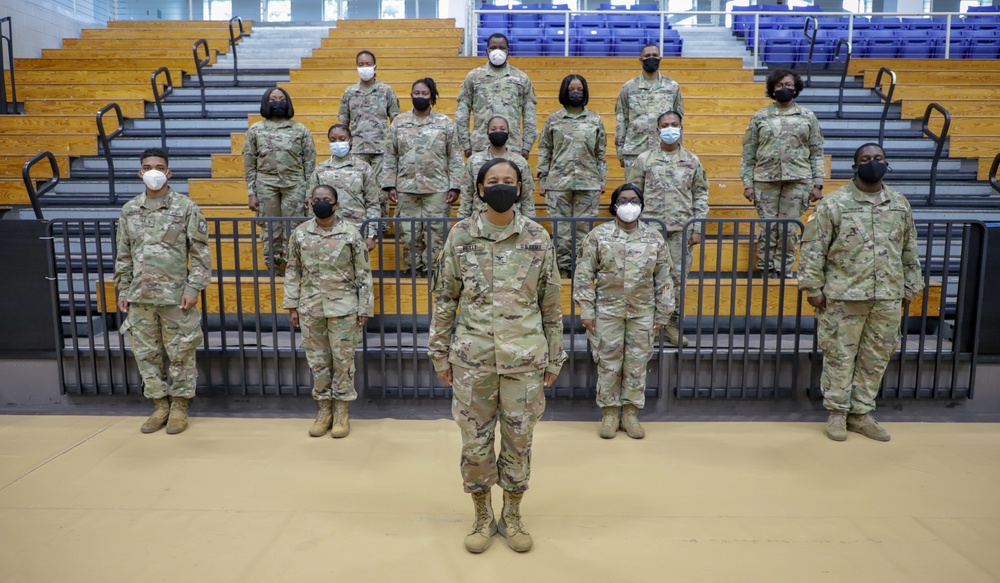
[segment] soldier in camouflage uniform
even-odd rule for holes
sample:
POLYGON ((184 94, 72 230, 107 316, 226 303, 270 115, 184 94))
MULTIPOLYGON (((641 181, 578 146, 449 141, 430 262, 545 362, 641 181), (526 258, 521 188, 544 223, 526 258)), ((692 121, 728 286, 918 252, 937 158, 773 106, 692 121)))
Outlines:
POLYGON ((188 400, 194 397, 197 383, 196 350, 203 338, 199 312, 196 307, 199 294, 211 281, 211 267, 207 224, 197 204, 172 190, 167 183, 170 176, 167 153, 157 147, 142 152, 140 173, 146 187, 144 192, 124 205, 117 231, 117 246, 114 278, 119 310, 129 315, 120 329, 130 340, 143 385, 144 395, 154 402, 155 412, 141 427, 142 433, 153 433, 166 426, 169 434, 181 433, 187 426, 188 400), (164 365, 164 355, 169 360, 169 371, 164 365))
MULTIPOLYGON (((569 75, 563 79, 559 94, 559 101, 564 107, 550 114, 544 124, 539 140, 538 173, 541 190, 545 195, 549 218, 574 218, 597 217, 600 196, 604 193, 607 172, 606 153, 606 132, 600 117, 596 112, 586 109, 589 98, 589 90, 585 79, 578 75, 569 75)), ((557 262, 562 277, 568 277, 573 266, 572 247, 581 245, 587 234, 587 225, 582 222, 577 225, 575 242, 570 229, 564 223, 557 232, 557 262)))
MULTIPOLYGON (((809 204, 821 199, 824 176, 824 140, 818 120, 814 113, 796 104, 795 100, 804 86, 798 74, 786 69, 777 69, 767 77, 767 95, 776 100, 774 104, 760 110, 753 115, 743 138, 743 152, 741 164, 741 178, 745 188, 744 196, 754 204, 761 219, 801 219, 809 204)), ((785 226, 774 223, 760 229, 756 243, 756 269, 780 275, 792 273, 798 241, 798 230, 792 225, 785 226)))
MULTIPOLYGON (((398 116, 390 129, 381 179, 382 189, 388 192, 389 201, 397 203, 396 218, 447 218, 450 214, 450 204, 459 196, 462 162, 454 125, 448 117, 432 110, 438 95, 433 79, 425 78, 414 82, 411 91, 413 109, 398 116)), ((422 222, 413 225, 404 221, 397 224, 397 232, 402 252, 402 265, 404 270, 414 269, 418 277, 426 276, 430 258, 436 257, 444 240, 445 228, 443 224, 425 226, 422 222), (411 257, 411 237, 415 238, 416 257, 411 257), (426 249, 425 238, 430 238, 430 250, 426 249)))
POLYGON ((334 438, 346 437, 349 433, 348 403, 357 398, 354 381, 355 351, 367 319, 373 315, 374 297, 368 251, 356 226, 337 217, 338 193, 333 186, 322 184, 310 191, 314 218, 298 226, 291 234, 287 274, 284 283, 284 306, 289 312, 292 324, 302 328, 302 343, 313 377, 313 397, 319 404, 319 413, 308 434, 315 437, 322 436, 329 430, 334 438))
POLYGON ((523 72, 509 65, 507 58, 509 51, 509 41, 501 32, 489 36, 487 47, 489 62, 481 67, 472 70, 466 77, 458 94, 455 118, 460 145, 468 159, 474 152, 482 151, 488 146, 487 133, 488 121, 495 116, 503 116, 510 124, 508 147, 527 158, 537 136, 536 107, 537 102, 531 81, 523 72), (470 136, 470 114, 472 123, 472 132, 470 136))
MULTIPOLYGON (((330 140, 331 158, 319 164, 309 178, 308 191, 312 192, 318 185, 324 184, 332 186, 338 191, 337 217, 359 228, 367 220, 379 219, 380 215, 379 203, 381 190, 372 167, 359 157, 351 152, 351 143, 354 139, 349 129, 342 124, 335 124, 328 129, 328 139, 330 140)), ((376 223, 370 223, 364 236, 367 249, 371 251, 376 245, 378 227, 376 223)), ((306 203, 311 210, 311 200, 306 203)))
MULTIPOLYGON (((262 217, 299 217, 304 215, 307 182, 315 167, 316 152, 311 133, 304 125, 291 120, 294 112, 290 98, 283 88, 274 88, 266 91, 262 99, 260 113, 265 119, 252 125, 248 130, 242 151, 249 199, 248 207, 262 217)), ((286 261, 285 244, 287 226, 283 221, 269 224, 261 223, 261 238, 264 243, 265 262, 269 269, 274 269, 279 275, 283 273, 286 261)))
POLYGON ((648 44, 642 49, 639 59, 642 64, 643 73, 625 83, 620 91, 615 109, 616 116, 615 143, 618 160, 622 167, 627 168, 633 164, 637 156, 646 151, 657 147, 658 142, 655 130, 657 116, 666 111, 675 111, 683 115, 684 109, 679 85, 669 77, 659 73, 660 53, 658 45, 648 44))
POLYGON ((918 253, 917 236, 909 203, 903 195, 881 182, 888 167, 882 147, 870 142, 861 146, 855 153, 855 178, 851 183, 826 196, 807 220, 801 249, 799 285, 816 311, 818 343, 824 354, 821 388, 824 396, 824 407, 830 411, 825 433, 832 439, 840 442, 847 438, 847 431, 855 431, 875 440, 888 441, 891 435, 871 416, 886 367, 899 342, 901 315, 924 287, 918 253))
MULTIPOLYGON (((376 59, 373 53, 363 49, 356 55, 356 64, 360 81, 345 90, 340 102, 339 111, 339 123, 347 126, 353 135, 352 153, 356 158, 364 161, 371 166, 376 176, 380 173, 389 124, 400 112, 399 101, 391 86, 376 80, 376 59)), ((388 202, 384 192, 380 192, 381 216, 389 216, 388 202)))
POLYGON ((638 220, 643 204, 642 194, 636 186, 627 183, 612 193, 610 209, 616 219, 598 226, 587 235, 575 272, 574 298, 580 306, 581 320, 587 331, 598 367, 597 402, 603 413, 599 434, 604 439, 614 438, 619 428, 624 429, 631 438, 640 439, 646 435, 637 418, 637 412, 644 407, 647 366, 653 352, 653 335, 668 323, 674 307, 670 256, 664 240, 657 229, 638 220))
POLYGON ((516 552, 529 551, 533 542, 520 519, 520 501, 528 486, 533 429, 546 407, 543 386, 552 386, 565 359, 559 280, 551 238, 541 226, 513 210, 520 183, 519 169, 508 160, 496 158, 485 163, 477 177, 477 188, 488 205, 487 210, 459 222, 450 232, 440 259, 428 348, 435 369, 442 382, 453 387, 453 415, 462 432, 461 469, 465 491, 472 494, 476 520, 464 543, 470 552, 477 553, 487 550, 493 534, 499 531, 516 552), (499 524, 494 519, 490 490, 497 482, 504 491, 504 504, 499 524), (494 452, 494 436, 499 423, 502 447, 498 458, 494 452))
MULTIPOLYGON (((645 200, 644 217, 662 220, 666 227, 665 238, 673 264, 672 269, 673 289, 678 298, 690 270, 690 259, 685 260, 682 272, 682 261, 690 256, 690 248, 702 242, 701 225, 697 223, 691 226, 691 234, 687 241, 683 241, 683 228, 689 220, 706 218, 708 214, 709 187, 706 175, 698 157, 680 145, 682 134, 682 116, 677 112, 666 112, 659 117, 657 124, 660 129, 660 147, 641 154, 627 172, 628 180, 643 190, 645 200)), ((664 330, 664 338, 674 346, 686 346, 688 341, 681 333, 681 308, 679 300, 671 318, 664 330)))
POLYGON ((526 217, 534 217, 536 213, 534 201, 534 183, 528 163, 522 156, 506 147, 509 126, 507 120, 500 116, 495 116, 489 123, 489 131, 490 147, 481 152, 477 152, 468 158, 463 169, 459 208, 456 216, 460 219, 467 218, 476 213, 484 211, 487 205, 479 196, 475 183, 479 170, 486 161, 498 157, 513 161, 518 167, 523 178, 517 210, 526 217))

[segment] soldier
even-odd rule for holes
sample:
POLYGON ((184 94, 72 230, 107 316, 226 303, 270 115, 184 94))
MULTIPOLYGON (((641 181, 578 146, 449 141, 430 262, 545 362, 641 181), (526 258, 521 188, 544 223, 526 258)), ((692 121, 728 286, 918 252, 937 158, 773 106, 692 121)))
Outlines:
POLYGON ((354 381, 355 363, 355 350, 366 322, 373 314, 374 299, 368 251, 356 226, 337 217, 338 191, 330 185, 320 184, 311 191, 313 219, 299 225, 291 234, 287 275, 284 281, 284 307, 288 309, 292 325, 302 328, 302 342, 313 377, 313 397, 319 405, 319 412, 309 431, 310 436, 319 437, 330 431, 333 438, 346 437, 350 431, 348 404, 357 398, 354 381))
MULTIPOLYGON (((344 124, 335 124, 328 129, 331 155, 330 159, 319 164, 309 178, 308 189, 311 193, 319 184, 327 184, 337 189, 338 195, 337 216, 360 229, 364 221, 380 218, 379 200, 381 191, 377 183, 377 178, 371 166, 358 155, 351 153, 353 137, 351 132, 344 124)), ((378 228, 376 223, 371 223, 367 228, 365 243, 369 252, 375 247, 378 228)), ((307 205, 311 209, 312 201, 308 200, 307 205)))
MULTIPOLYGON (((600 198, 604 193, 607 172, 606 153, 606 133, 599 114, 585 108, 589 101, 589 92, 586 80, 581 75, 568 75, 563 79, 559 93, 559 101, 564 107, 549 115, 544 124, 539 141, 538 172, 541 192, 545 194, 549 217, 558 218, 597 217, 600 198)), ((557 262, 562 277, 569 277, 573 262, 572 246, 581 244, 587 235, 587 226, 582 222, 577 225, 575 242, 568 228, 557 229, 557 262)))
MULTIPOLYGON (((674 111, 668 111, 660 116, 657 122, 660 138, 660 147, 646 152, 639 156, 628 171, 628 180, 644 191, 644 200, 650 204, 644 208, 644 217, 661 220, 666 226, 665 239, 672 262, 672 277, 674 293, 679 296, 690 270, 690 261, 686 261, 682 272, 682 259, 690 256, 690 248, 702 242, 701 224, 692 225, 691 234, 686 242, 682 240, 684 226, 689 220, 706 218, 708 214, 708 183, 706 175, 698 157, 680 145, 683 131, 681 113, 674 111)), ((681 307, 678 300, 673 314, 664 329, 665 339, 674 346, 687 346, 688 340, 681 335, 681 307)))
MULTIPOLYGON (((339 123, 345 125, 353 135, 352 155, 372 166, 375 177, 380 173, 389 123, 400 113, 399 101, 391 86, 376 80, 376 59, 374 54, 367 50, 361 50, 355 58, 360 81, 345 90, 340 102, 339 111, 339 123)), ((388 202, 384 192, 380 191, 381 216, 389 216, 388 202)))
POLYGON ((169 188, 168 155, 161 149, 151 148, 142 152, 140 174, 145 185, 145 191, 123 206, 117 230, 117 247, 114 277, 118 309, 128 315, 120 330, 130 339, 141 378, 145 397, 154 400, 155 411, 141 427, 142 433, 154 433, 166 425, 168 434, 178 434, 187 428, 188 401, 195 396, 197 382, 196 349, 203 339, 199 311, 195 308, 200 292, 210 284, 211 268, 207 224, 197 204, 169 188), (169 378, 163 359, 164 354, 169 361, 169 378))
MULTIPOLYGON (((754 205, 761 219, 800 219, 810 203, 818 201, 822 196, 824 173, 824 139, 818 120, 813 112, 796 104, 795 99, 805 87, 799 75, 789 69, 779 69, 768 75, 766 83, 767 96, 775 100, 774 104, 760 110, 752 116, 743 139, 743 152, 741 166, 741 178, 745 188, 744 195, 754 205)), ((798 229, 774 223, 759 230, 756 245, 756 269, 780 276, 791 274, 793 268, 798 240, 798 229)))
POLYGON ((487 121, 498 114, 510 122, 508 147, 519 152, 526 160, 537 136, 536 115, 536 99, 531 81, 523 72, 513 67, 507 62, 509 51, 509 42, 506 36, 496 32, 488 38, 487 50, 489 63, 472 70, 466 77, 458 94, 455 118, 460 143, 466 157, 487 148, 487 121), (472 116, 473 129, 470 137, 470 112, 472 116))
POLYGON ((899 192, 883 184, 882 179, 889 168, 882 148, 876 143, 865 143, 854 153, 854 180, 821 200, 807 220, 801 249, 799 285, 816 311, 817 338, 824 355, 821 383, 825 408, 830 411, 826 429, 827 436, 834 441, 845 441, 849 430, 879 441, 889 441, 891 435, 871 416, 886 367, 899 342, 901 314, 924 287, 918 253, 917 236, 909 203, 899 192))
MULTIPOLYGON (((382 189, 387 191, 389 200, 397 205, 396 218, 447 218, 450 214, 450 205, 459 195, 462 163, 454 123, 444 115, 432 111, 439 94, 433 79, 425 78, 414 81, 411 91, 413 108, 397 117, 390 130, 381 179, 382 189)), ((396 224, 403 257, 403 270, 414 269, 417 277, 426 277, 428 265, 427 257, 436 257, 444 239, 445 225, 426 227, 419 223, 413 227, 405 221, 396 224), (410 257, 411 237, 415 237, 416 257, 410 257), (431 250, 425 250, 425 228, 429 233, 431 250)))
POLYGON ((651 43, 643 47, 639 58, 643 68, 642 74, 630 80, 624 84, 619 94, 615 109, 616 116, 615 141, 617 156, 622 167, 627 168, 633 164, 637 156, 650 149, 655 149, 657 144, 656 135, 654 131, 656 116, 665 111, 675 111, 683 115, 684 109, 679 85, 669 77, 659 73, 660 57, 659 47, 655 44, 651 43))
POLYGON ((475 182, 479 170, 486 161, 498 157, 514 161, 525 180, 522 182, 518 205, 514 208, 526 217, 534 217, 536 213, 534 201, 534 183, 527 161, 519 154, 506 147, 509 135, 509 126, 507 120, 501 116, 494 116, 488 123, 490 147, 483 151, 474 153, 466 162, 463 170, 460 197, 460 205, 457 215, 459 219, 466 218, 475 213, 482 212, 487 206, 478 195, 475 182))
POLYGON ((614 438, 619 428, 624 429, 629 437, 639 440, 646 435, 637 418, 637 412, 645 406, 646 366, 652 355, 654 333, 669 322, 674 306, 670 256, 663 238, 658 230, 638 220, 644 204, 641 190, 630 183, 616 188, 611 197, 610 211, 616 218, 593 229, 586 238, 575 271, 574 298, 580 306, 582 324, 586 329, 598 367, 597 402, 604 412, 598 435, 606 439, 614 438))
POLYGON ((461 469, 465 491, 472 494, 475 511, 474 525, 464 544, 469 552, 481 553, 489 547, 492 535, 499 531, 513 550, 525 553, 533 543, 520 518, 520 502, 528 486, 533 429, 546 407, 543 386, 552 386, 566 357, 563 346, 560 288, 554 250, 547 232, 540 225, 513 210, 519 192, 520 170, 507 159, 495 158, 484 163, 477 176, 477 190, 488 206, 485 211, 459 222, 449 234, 440 260, 428 349, 440 381, 453 387, 452 411, 462 435, 461 469), (497 482, 504 491, 504 503, 499 525, 494 519, 490 490, 497 482), (498 458, 494 452, 494 435, 499 422, 502 448, 498 458), (452 337, 456 316, 459 324, 452 337))
MULTIPOLYGON (((260 115, 265 119, 254 124, 248 129, 242 151, 249 199, 248 207, 263 217, 303 217, 307 182, 315 167, 316 152, 311 133, 305 126, 292 120, 294 110, 288 93, 283 88, 272 88, 265 92, 261 102, 260 115)), ((286 223, 278 222, 269 227, 265 222, 261 225, 266 265, 279 275, 283 274, 286 261, 285 251, 286 223)))

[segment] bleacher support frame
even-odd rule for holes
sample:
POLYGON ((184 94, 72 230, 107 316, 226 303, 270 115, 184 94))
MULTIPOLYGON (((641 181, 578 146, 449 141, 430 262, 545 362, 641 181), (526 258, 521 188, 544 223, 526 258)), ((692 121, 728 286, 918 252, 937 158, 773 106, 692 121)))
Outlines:
POLYGON ((12 43, 12 17, 8 16, 0 19, 0 98, 0 115, 15 114, 19 113, 17 109, 17 100, 15 70, 15 62, 12 43), (8 104, 6 97, 6 81, 4 73, 6 72, 8 59, 9 63, 11 94, 11 104, 8 104), (7 24, 7 31, 4 35, 3 24, 7 24))

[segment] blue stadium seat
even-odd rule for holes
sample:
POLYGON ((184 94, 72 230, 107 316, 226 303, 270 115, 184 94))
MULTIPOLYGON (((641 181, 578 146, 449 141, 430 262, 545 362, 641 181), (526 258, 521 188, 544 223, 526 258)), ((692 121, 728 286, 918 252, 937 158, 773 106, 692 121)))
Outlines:
POLYGON ((873 27, 877 30, 896 30, 903 29, 904 26, 900 19, 895 17, 879 17, 877 18, 872 18, 873 27))
POLYGON ((539 56, 543 55, 543 45, 544 35, 542 30, 535 28, 515 28, 510 30, 510 40, 515 54, 522 56, 539 56))
POLYGON ((1000 21, 996 22, 990 22, 981 21, 973 23, 974 30, 1000 30, 1000 21))
POLYGON ((625 38, 617 37, 613 38, 613 50, 615 56, 638 57, 644 47, 647 43, 645 36, 636 38, 625 38))
POLYGON ((933 57, 935 50, 936 40, 928 37, 921 38, 908 35, 903 35, 900 40, 901 41, 898 54, 898 58, 915 59, 927 59, 933 57))
POLYGON ((973 59, 997 59, 1000 52, 1000 37, 973 37, 968 40, 968 45, 966 58, 973 59))
POLYGON ((540 15, 539 22, 540 26, 544 28, 554 27, 552 26, 560 27, 564 27, 566 23, 566 11, 552 11, 552 12, 540 15))
POLYGON ((612 54, 611 47, 611 35, 609 30, 605 29, 580 29, 576 44, 576 50, 575 54, 581 56, 608 56, 612 54))
POLYGON ((683 51, 683 41, 679 36, 670 38, 665 37, 662 51, 661 52, 661 56, 665 58, 678 58, 682 57, 683 51))
POLYGON ((874 29, 874 25, 869 18, 862 17, 860 18, 854 18, 853 24, 853 28, 855 31, 860 30, 869 30, 874 29))
MULTIPOLYGON (((565 56, 565 44, 566 34, 565 29, 547 28, 543 43, 543 51, 546 56, 565 56)), ((571 40, 570 51, 569 55, 573 55, 573 45, 571 40)))
MULTIPOLYGON (((632 15, 632 17, 638 26, 647 30, 659 30, 661 22, 660 16, 648 14, 641 14, 639 15, 632 15)), ((669 21, 664 20, 663 23, 665 29, 669 29, 670 27, 669 21)))
POLYGON ((897 58, 900 42, 899 38, 893 37, 888 38, 882 37, 869 37, 865 43, 864 50, 864 58, 897 58))
POLYGON ((506 13, 494 12, 489 13, 480 14, 480 29, 502 30, 506 31, 508 27, 508 16, 506 13))
POLYGON ((769 37, 763 43, 763 50, 761 54, 761 60, 771 66, 780 65, 788 65, 793 66, 799 61, 800 47, 800 41, 798 38, 778 37, 769 37))
POLYGON ((944 31, 946 24, 945 20, 936 19, 914 18, 902 18, 901 20, 907 30, 915 31, 922 30, 944 31))
POLYGON ((619 11, 619 14, 611 14, 605 15, 605 20, 607 28, 622 29, 633 29, 637 27, 636 16, 627 14, 625 11, 619 11))
POLYGON ((597 14, 585 14, 583 15, 575 15, 572 19, 571 24, 574 28, 579 29, 587 28, 594 29, 602 29, 606 28, 606 23, 603 15, 597 14))
POLYGON ((638 11, 657 11, 660 9, 658 4, 636 4, 629 8, 629 10, 638 11))
MULTIPOLYGON (((949 58, 956 59, 960 59, 964 58, 967 51, 967 41, 971 31, 957 30, 953 30, 951 34, 951 44, 949 58)), ((945 56, 946 38, 943 34, 935 40, 935 45, 933 58, 939 58, 943 59, 945 56)))
POLYGON ((539 15, 535 13, 518 13, 527 7, 520 9, 514 9, 509 17, 509 25, 511 29, 516 29, 533 28, 537 27, 539 20, 539 15))

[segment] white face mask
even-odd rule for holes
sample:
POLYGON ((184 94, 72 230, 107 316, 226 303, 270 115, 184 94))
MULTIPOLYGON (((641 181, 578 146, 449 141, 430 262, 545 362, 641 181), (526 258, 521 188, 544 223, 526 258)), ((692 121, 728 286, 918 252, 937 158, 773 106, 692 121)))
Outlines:
POLYGON ((167 181, 167 177, 166 174, 158 170, 149 170, 144 172, 142 176, 143 181, 147 188, 152 191, 157 191, 163 188, 167 181))
POLYGON ((502 66, 506 62, 507 58, 507 52, 498 48, 493 50, 489 51, 489 60, 492 65, 498 67, 502 66))
POLYGON ((357 69, 359 76, 362 81, 368 81, 372 79, 375 75, 375 69, 374 65, 369 67, 358 67, 357 69))
POLYGON ((641 206, 638 204, 629 202, 622 204, 617 207, 616 214, 624 223, 631 223, 636 221, 641 213, 641 206))
POLYGON ((349 142, 330 142, 330 149, 332 154, 337 157, 342 157, 346 156, 349 152, 351 147, 349 142))

